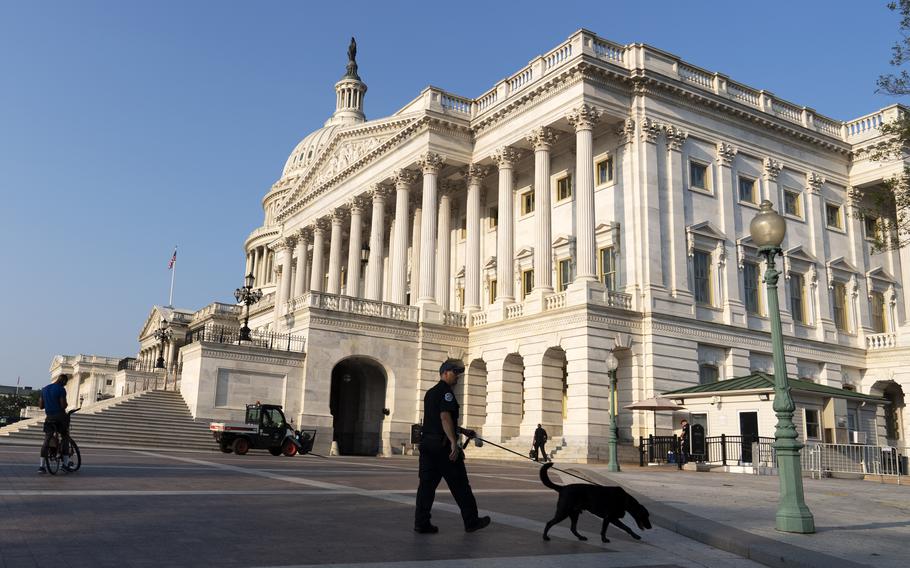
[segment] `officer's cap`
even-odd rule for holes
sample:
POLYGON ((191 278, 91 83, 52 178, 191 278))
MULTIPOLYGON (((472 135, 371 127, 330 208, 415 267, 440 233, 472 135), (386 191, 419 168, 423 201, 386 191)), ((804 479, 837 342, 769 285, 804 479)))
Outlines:
POLYGON ((452 370, 456 375, 463 373, 465 369, 462 365, 455 361, 447 360, 440 366, 439 373, 441 375, 447 371, 452 370))

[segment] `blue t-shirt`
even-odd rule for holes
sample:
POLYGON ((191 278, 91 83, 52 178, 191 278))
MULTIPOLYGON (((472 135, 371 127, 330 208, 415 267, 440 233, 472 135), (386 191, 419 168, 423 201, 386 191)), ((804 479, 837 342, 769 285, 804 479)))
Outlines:
POLYGON ((60 405, 60 397, 66 398, 66 391, 64 387, 56 383, 52 383, 44 387, 41 392, 45 407, 45 411, 48 416, 62 413, 66 410, 60 405))

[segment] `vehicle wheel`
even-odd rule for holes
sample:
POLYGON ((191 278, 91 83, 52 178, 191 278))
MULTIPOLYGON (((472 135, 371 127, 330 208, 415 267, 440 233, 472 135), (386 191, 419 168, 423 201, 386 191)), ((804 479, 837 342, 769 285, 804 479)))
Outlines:
POLYGON ((282 452, 282 449, 278 447, 272 447, 268 448, 269 453, 274 456, 280 456, 282 452))
POLYGON ((223 444, 220 446, 220 450, 224 453, 229 454, 233 452, 233 451, 232 447, 228 445, 223 444))
POLYGON ((232 448, 234 453, 238 455, 245 455, 250 448, 250 442, 245 438, 240 437, 236 439, 233 443, 232 448))
POLYGON ((298 452, 297 446, 290 440, 285 440, 283 445, 281 451, 285 456, 290 457, 295 456, 298 452))
POLYGON ((69 441, 69 446, 70 468, 69 472, 75 472, 79 470, 81 466, 81 453, 79 449, 77 444, 71 439, 69 441))

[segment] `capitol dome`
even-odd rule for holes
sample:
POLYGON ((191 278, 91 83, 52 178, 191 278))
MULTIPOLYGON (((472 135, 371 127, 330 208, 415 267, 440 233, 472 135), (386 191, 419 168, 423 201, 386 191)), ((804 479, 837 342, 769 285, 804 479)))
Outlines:
POLYGON ((365 116, 363 112, 363 101, 367 86, 360 80, 356 59, 356 41, 351 37, 351 43, 348 49, 348 62, 345 75, 335 84, 336 98, 336 109, 332 116, 326 122, 324 127, 306 136, 295 148, 287 161, 283 171, 282 177, 287 177, 296 173, 302 173, 318 156, 339 128, 365 122, 365 116))

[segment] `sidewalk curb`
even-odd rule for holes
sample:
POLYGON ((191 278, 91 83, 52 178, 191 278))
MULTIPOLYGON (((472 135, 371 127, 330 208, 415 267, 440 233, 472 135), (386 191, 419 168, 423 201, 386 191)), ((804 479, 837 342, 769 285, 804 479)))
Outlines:
MULTIPOLYGON (((859 563, 743 531, 653 500, 638 492, 626 489, 632 495, 649 509, 652 523, 683 536, 773 568, 868 568, 873 565, 859 563)), ((595 470, 576 466, 565 470, 577 472, 603 484, 618 485, 617 480, 606 476, 595 470)))

